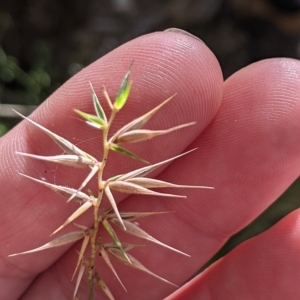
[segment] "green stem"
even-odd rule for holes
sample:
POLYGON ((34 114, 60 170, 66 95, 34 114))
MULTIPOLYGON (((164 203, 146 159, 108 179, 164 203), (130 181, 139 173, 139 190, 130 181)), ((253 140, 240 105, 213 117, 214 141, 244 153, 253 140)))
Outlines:
POLYGON ((89 285, 89 296, 88 300, 94 300, 94 281, 92 278, 90 281, 90 278, 88 283, 89 285))

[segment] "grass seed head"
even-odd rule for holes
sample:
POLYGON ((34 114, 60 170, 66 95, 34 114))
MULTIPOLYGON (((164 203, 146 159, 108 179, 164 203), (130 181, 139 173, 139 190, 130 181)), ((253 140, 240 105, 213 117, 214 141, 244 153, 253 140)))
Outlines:
POLYGON ((101 160, 98 160, 69 141, 30 119, 16 112, 20 116, 45 133, 63 150, 64 154, 52 156, 45 156, 23 153, 16 153, 25 157, 73 167, 80 167, 89 168, 90 172, 78 188, 72 188, 46 182, 23 174, 19 175, 36 182, 71 200, 77 201, 81 204, 71 215, 53 234, 59 231, 71 223, 91 208, 93 209, 93 226, 90 228, 84 225, 74 224, 79 230, 70 232, 34 249, 10 255, 13 256, 32 253, 76 242, 82 240, 78 258, 72 278, 78 273, 73 296, 73 300, 79 299, 77 295, 80 284, 85 272, 87 276, 89 291, 89 300, 94 300, 94 285, 99 286, 109 300, 115 300, 113 295, 95 268, 96 260, 100 256, 126 291, 126 289, 113 266, 109 256, 115 257, 124 264, 149 274, 163 281, 176 287, 173 283, 151 272, 128 252, 133 248, 142 246, 122 242, 113 227, 117 227, 129 234, 154 243, 183 255, 190 256, 185 253, 161 242, 153 237, 132 221, 140 218, 169 213, 170 212, 120 212, 112 192, 116 191, 121 193, 181 198, 186 198, 181 195, 162 193, 150 190, 154 188, 213 188, 204 186, 194 186, 175 184, 156 179, 146 178, 147 175, 158 168, 166 165, 196 149, 191 150, 160 162, 137 169, 124 174, 117 174, 106 180, 103 177, 108 158, 109 151, 114 151, 133 159, 149 164, 145 159, 119 145, 122 144, 137 143, 189 127, 195 124, 194 122, 178 125, 168 129, 158 130, 142 129, 153 116, 175 96, 170 97, 148 112, 125 125, 108 139, 110 129, 116 115, 127 103, 132 86, 129 69, 125 75, 114 103, 113 104, 104 86, 103 94, 111 112, 109 117, 105 112, 91 83, 90 84, 93 105, 95 114, 88 113, 75 109, 76 113, 85 120, 87 124, 101 130, 103 138, 102 151, 103 155, 101 160), (92 192, 82 192, 86 187, 93 177, 97 177, 97 186, 98 194, 94 196, 92 192), (107 232, 112 241, 103 243, 100 234, 101 227, 107 232), (101 200, 105 194, 111 207, 107 209, 102 209, 101 200))

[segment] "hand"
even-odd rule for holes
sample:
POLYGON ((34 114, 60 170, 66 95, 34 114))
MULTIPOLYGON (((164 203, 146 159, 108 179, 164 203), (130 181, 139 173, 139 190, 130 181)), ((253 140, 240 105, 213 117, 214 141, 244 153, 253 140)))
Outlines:
MULTIPOLYGON (((74 108, 91 112, 92 103, 88 81, 92 82, 102 102, 101 87, 103 83, 113 98, 128 67, 134 58, 131 77, 134 81, 131 96, 113 126, 113 130, 146 112, 176 92, 176 97, 154 117, 149 126, 165 128, 193 121, 198 123, 192 127, 134 146, 135 153, 154 163, 198 146, 198 150, 174 162, 158 174, 158 178, 181 184, 214 186, 215 190, 188 189, 180 191, 188 199, 170 199, 142 196, 124 198, 118 209, 126 211, 176 211, 174 213, 146 218, 139 221, 142 228, 161 241, 190 254, 191 259, 152 244, 143 249, 134 250, 134 255, 153 272, 179 285, 189 279, 224 243, 229 237, 247 225, 274 201, 299 176, 300 154, 300 62, 292 59, 272 59, 259 62, 242 69, 223 82, 220 66, 214 56, 204 43, 186 34, 168 31, 150 34, 131 41, 100 59, 75 76, 58 90, 30 116, 35 121, 75 143, 91 154, 96 153, 102 143, 98 131, 89 128, 73 112, 74 108)), ((49 241, 49 234, 62 224, 77 206, 54 194, 46 188, 19 175, 21 173, 67 186, 78 187, 84 177, 81 169, 61 167, 16 155, 15 151, 44 155, 59 154, 58 148, 46 135, 27 122, 25 120, 0 140, 0 223, 0 275, 0 299, 71 299, 75 283, 70 281, 76 262, 78 247, 63 247, 21 256, 8 258, 9 254, 35 248, 49 241)), ((300 211, 296 210, 268 231, 242 244, 190 282, 175 292, 172 287, 148 275, 116 263, 116 269, 129 292, 125 292, 106 266, 101 267, 101 274, 117 299, 161 299, 169 295, 168 299, 296 299, 300 297, 299 281, 300 259, 299 250, 300 238, 299 229, 300 211)), ((106 176, 118 174, 142 165, 120 155, 113 155, 106 176)), ((87 225, 93 222, 88 212, 78 223, 87 225)), ((79 290, 79 295, 86 295, 87 288, 85 282, 79 290)), ((96 299, 106 299, 100 290, 96 299)))

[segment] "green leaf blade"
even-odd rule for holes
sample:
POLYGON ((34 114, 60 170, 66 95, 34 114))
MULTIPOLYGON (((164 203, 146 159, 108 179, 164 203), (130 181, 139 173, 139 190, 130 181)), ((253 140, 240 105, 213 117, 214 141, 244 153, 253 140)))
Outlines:
POLYGON ((115 244, 121 252, 122 253, 125 260, 130 264, 131 264, 131 262, 127 254, 122 245, 122 244, 114 230, 106 218, 102 222, 102 224, 106 230, 113 240, 115 244))
POLYGON ((90 81, 90 85, 92 93, 92 98, 94 106, 95 111, 98 117, 106 122, 107 122, 107 118, 103 109, 97 96, 91 83, 90 81))
POLYGON ((75 109, 75 112, 81 116, 84 119, 94 125, 100 129, 104 127, 108 123, 98 116, 93 115, 91 114, 85 113, 79 110, 75 109))
POLYGON ((131 88, 132 84, 132 81, 129 81, 130 69, 129 69, 125 75, 123 81, 122 81, 120 89, 115 101, 114 105, 115 109, 119 110, 125 105, 127 100, 130 93, 131 88))
POLYGON ((111 144, 110 147, 111 150, 115 151, 132 158, 140 161, 144 163, 149 164, 149 162, 139 157, 133 153, 124 148, 119 146, 115 144, 111 144))

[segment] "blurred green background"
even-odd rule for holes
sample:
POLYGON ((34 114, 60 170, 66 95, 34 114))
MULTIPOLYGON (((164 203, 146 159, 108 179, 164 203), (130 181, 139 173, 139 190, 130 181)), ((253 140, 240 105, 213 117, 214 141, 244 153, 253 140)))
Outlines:
MULTIPOLYGON (((250 1, 238 0, 160 0, 99 0, 83 1, 71 0, 67 1, 57 0, 0 0, 0 138, 19 121, 11 112, 11 108, 17 106, 19 111, 28 114, 70 77, 87 65, 123 43, 143 34, 172 27, 182 28, 201 38, 212 50, 220 62, 225 78, 244 66, 261 59, 280 56, 300 58, 300 5, 298 0, 254 0, 250 1)), ((228 252, 239 243, 267 229, 291 211, 300 206, 300 180, 297 180, 283 196, 249 226, 231 238, 209 263, 228 252)))

